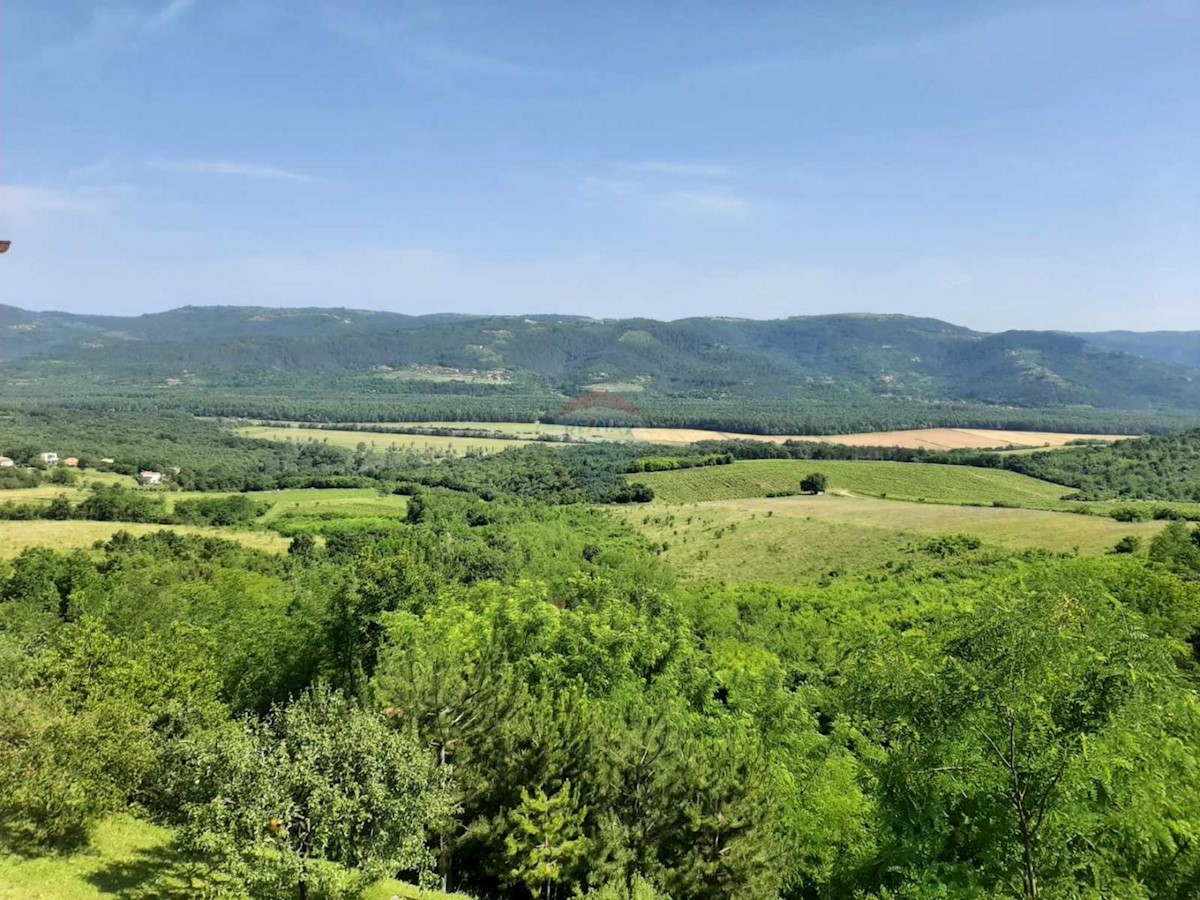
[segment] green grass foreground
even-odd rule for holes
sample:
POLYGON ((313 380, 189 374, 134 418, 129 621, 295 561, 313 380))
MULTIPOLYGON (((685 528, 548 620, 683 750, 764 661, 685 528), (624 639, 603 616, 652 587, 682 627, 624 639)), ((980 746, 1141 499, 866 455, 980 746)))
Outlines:
MULTIPOLYGON (((190 860, 176 848, 172 831, 126 814, 117 814, 103 821, 93 831, 88 849, 68 855, 27 858, 16 856, 0 856, 0 900, 88 900, 107 897, 174 900, 199 896, 208 882, 207 867, 190 860)), ((394 896, 410 900, 463 900, 465 895, 423 890, 414 885, 388 878, 363 892, 363 900, 391 900, 394 896)))

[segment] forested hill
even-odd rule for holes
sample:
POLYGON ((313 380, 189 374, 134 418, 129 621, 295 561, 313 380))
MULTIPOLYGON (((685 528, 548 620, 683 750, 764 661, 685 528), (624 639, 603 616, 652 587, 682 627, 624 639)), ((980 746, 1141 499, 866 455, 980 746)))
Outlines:
POLYGON ((1104 349, 1145 357, 1149 359, 1186 366, 1200 368, 1200 332, 1148 332, 1112 331, 1111 332, 1081 333, 1074 335, 1104 349))
POLYGON ((247 307, 189 307, 131 318, 31 312, 0 306, 0 379, 49 383, 85 377, 91 382, 244 386, 272 378, 312 375, 426 383, 467 379, 486 386, 520 385, 570 394, 591 387, 652 396, 839 401, 882 397, 923 401, 961 401, 1022 407, 1200 410, 1200 371, 1103 349, 1075 336, 1049 332, 981 333, 936 320, 892 315, 832 315, 761 321, 725 318, 600 320, 561 316, 479 317, 450 315, 414 316, 343 309, 271 309, 247 307))

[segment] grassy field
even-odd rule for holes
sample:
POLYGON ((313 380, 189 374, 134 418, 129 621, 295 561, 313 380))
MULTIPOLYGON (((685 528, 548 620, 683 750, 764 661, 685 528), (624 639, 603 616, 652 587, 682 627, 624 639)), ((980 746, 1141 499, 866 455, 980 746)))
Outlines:
MULTIPOLYGON (((93 833, 90 847, 85 851, 65 856, 30 859, 0 856, 0 900, 90 900, 109 898, 181 900, 204 896, 205 870, 185 858, 175 846, 171 831, 126 815, 117 815, 100 824, 93 833)), ((410 900, 465 900, 461 896, 421 890, 413 885, 388 879, 371 887, 363 895, 364 900, 385 900, 397 896, 410 900)))
POLYGON ((384 451, 391 447, 397 450, 442 455, 466 455, 470 453, 495 453, 519 445, 519 441, 491 438, 472 438, 417 435, 347 430, 305 429, 284 427, 246 426, 236 430, 242 435, 255 438, 287 442, 323 441, 336 446, 354 449, 362 442, 375 451, 384 451))
POLYGON ((117 484, 123 487, 134 488, 139 486, 134 478, 113 473, 88 472, 72 485, 44 484, 29 488, 0 489, 0 502, 11 501, 18 503, 37 501, 49 501, 61 494, 66 494, 73 502, 82 499, 88 495, 88 489, 94 484, 108 485, 117 484))
POLYGON ((408 497, 399 495, 381 494, 371 488, 358 489, 305 489, 253 492, 246 493, 246 497, 270 503, 272 508, 258 521, 269 524, 279 518, 334 513, 345 517, 390 515, 403 516, 407 510, 408 497))
MULTIPOLYGON (((11 558, 30 546, 46 546, 58 549, 90 548, 96 541, 106 540, 119 531, 141 534, 165 528, 183 533, 216 536, 238 541, 248 546, 275 552, 285 551, 289 543, 286 538, 265 529, 229 529, 117 522, 29 520, 25 521, 0 521, 0 558, 11 558)), ((372 489, 300 489, 275 491, 251 492, 245 496, 270 503, 272 508, 255 524, 268 526, 281 520, 309 517, 377 517, 400 518, 405 515, 408 500, 407 496, 380 494, 372 489)), ((65 492, 74 502, 84 498, 86 491, 65 489, 60 486, 43 486, 37 488, 5 491, 0 500, 10 498, 23 500, 47 500, 65 492)), ((214 494, 163 491, 169 507, 179 500, 219 496, 214 494)))
POLYGON ((747 580, 798 583, 828 576, 832 571, 844 574, 878 572, 885 562, 906 558, 905 551, 939 534, 964 533, 980 537, 985 548, 1000 550, 1042 549, 1089 554, 1105 553, 1127 534, 1149 539, 1163 527, 1163 522, 1120 523, 1106 517, 1040 510, 941 505, 828 495, 819 497, 745 498, 676 506, 661 504, 626 508, 614 512, 655 542, 668 545, 663 558, 686 580, 711 581, 747 580))
POLYGON ((798 493, 802 478, 817 471, 827 476, 829 492, 930 503, 988 505, 999 503, 1038 508, 1067 508, 1072 505, 1060 499, 1072 489, 1003 470, 915 463, 785 460, 750 460, 727 465, 628 476, 653 488, 658 498, 669 504, 758 497, 787 492, 798 493))
POLYGON ((66 856, 25 859, 17 857, 0 857, 0 900, 89 900, 102 897, 148 897, 179 898, 196 896, 194 873, 173 848, 171 832, 122 814, 107 820, 95 830, 91 846, 85 851, 66 856))
MULTIPOLYGON (((407 497, 382 494, 371 488, 354 489, 303 489, 248 492, 245 496, 270 503, 272 507, 262 521, 270 521, 283 515, 332 509, 345 512, 349 515, 379 515, 394 511, 402 515, 407 506, 407 497)), ((88 495, 86 488, 54 485, 41 485, 36 487, 0 491, 0 501, 29 502, 37 501, 48 502, 59 495, 66 495, 73 503, 85 499, 88 495)), ((212 492, 176 491, 157 489, 144 489, 163 497, 169 510, 179 501, 226 496, 230 493, 212 492)), ((137 487, 131 481, 129 487, 137 487)))
POLYGON ((12 558, 28 547, 44 546, 59 550, 90 548, 96 541, 106 541, 120 530, 136 535, 162 530, 235 540, 248 546, 273 552, 284 552, 290 541, 272 532, 169 525, 112 522, 31 520, 27 521, 0 521, 0 558, 12 558))

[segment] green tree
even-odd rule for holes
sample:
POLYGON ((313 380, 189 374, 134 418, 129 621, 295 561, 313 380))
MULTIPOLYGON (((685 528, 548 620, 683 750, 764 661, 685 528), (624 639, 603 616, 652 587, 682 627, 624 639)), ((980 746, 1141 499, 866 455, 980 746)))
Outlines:
POLYGON ((53 520, 66 520, 72 518, 72 507, 68 499, 65 495, 59 494, 48 505, 45 512, 45 518, 53 520))
POLYGON ((288 554, 302 561, 309 561, 316 555, 316 542, 314 537, 309 534, 301 533, 292 538, 288 548, 288 554))
MULTIPOLYGON (((980 598, 980 611, 930 634, 902 638, 861 668, 855 677, 856 703, 872 718, 871 728, 885 750, 877 765, 879 801, 893 843, 884 851, 886 866, 908 879, 1013 891, 1033 900, 1048 886, 1066 895, 1084 883, 1117 885, 1165 862, 1178 848, 1178 834, 1200 824, 1200 811, 1191 797, 1179 808, 1158 795, 1163 775, 1152 766, 1122 776, 1126 807, 1117 803, 1110 782, 1112 769, 1129 766, 1161 741, 1173 746, 1194 732, 1195 715, 1179 712, 1189 704, 1163 644, 1147 636, 1139 615, 1117 605, 1098 585, 1064 573, 980 598), (1137 853, 1103 849, 1113 822, 1133 811, 1140 817, 1162 817, 1163 828, 1142 834, 1137 853)), ((1184 767, 1197 763, 1195 749, 1185 752, 1184 767)))
POLYGON ((1149 549, 1149 558, 1154 562, 1162 565, 1182 577, 1190 579, 1200 579, 1200 532, 1178 521, 1172 521, 1151 541, 1149 549))
POLYGON ((827 487, 827 479, 825 475, 821 473, 812 473, 802 478, 800 486, 803 493, 815 494, 824 493, 827 487))
POLYGON ((115 812, 131 800, 158 806, 168 750, 173 741, 204 729, 223 718, 226 710, 216 701, 213 674, 201 658, 206 650, 195 634, 183 627, 164 639, 152 634, 130 640, 105 633, 93 619, 67 626, 52 636, 52 646, 26 661, 20 685, 5 689, 0 700, 0 813, 9 841, 61 845, 83 843, 90 825, 105 813, 115 812))
POLYGON ((255 898, 308 897, 312 890, 327 898, 354 896, 366 883, 397 872, 428 873, 432 860, 424 841, 431 822, 450 813, 447 785, 429 753, 407 732, 392 729, 385 718, 320 685, 285 707, 275 707, 264 720, 245 720, 195 741, 185 770, 186 824, 181 835, 187 846, 218 859, 223 870, 255 898))
POLYGON ((75 712, 44 690, 0 690, 0 846, 23 852, 49 847, 67 848, 86 843, 90 827, 104 814, 118 811, 152 765, 154 752, 146 722, 138 709, 118 702, 103 702, 75 712))
POLYGON ((587 812, 571 789, 571 782, 567 779, 560 790, 548 796, 540 787, 533 794, 522 787, 520 805, 509 813, 510 830, 506 839, 506 851, 511 867, 508 874, 513 883, 525 886, 532 896, 549 900, 558 897, 562 886, 579 881, 576 872, 586 860, 590 845, 583 833, 583 825, 587 812))
POLYGON ((60 465, 50 469, 47 479, 50 483, 58 485, 70 485, 75 483, 78 477, 76 472, 70 468, 60 465))

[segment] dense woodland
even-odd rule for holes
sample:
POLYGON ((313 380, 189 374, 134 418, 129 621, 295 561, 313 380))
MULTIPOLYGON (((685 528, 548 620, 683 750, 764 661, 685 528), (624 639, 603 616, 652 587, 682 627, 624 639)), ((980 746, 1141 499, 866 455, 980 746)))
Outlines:
POLYGON ((427 488, 400 529, 297 540, 282 559, 221 541, 167 535, 114 538, 98 555, 30 550, 0 568, 1 826, 7 844, 25 853, 62 852, 87 839, 88 827, 109 812, 130 807, 177 828, 179 845, 210 865, 208 891, 253 897, 352 896, 369 880, 389 873, 482 896, 713 897, 1195 897, 1200 855, 1192 837, 1200 826, 1200 543, 1185 525, 1170 526, 1145 560, 986 556, 950 541, 903 574, 810 588, 767 585, 679 588, 643 539, 592 510, 427 488))
POLYGON ((1086 445, 1067 449, 1061 452, 1012 457, 1004 462, 1008 467, 1037 477, 1078 488, 1080 497, 1087 499, 1134 498, 1169 500, 1200 500, 1200 431, 1190 431, 1182 434, 1118 442, 1108 445, 1086 445))

